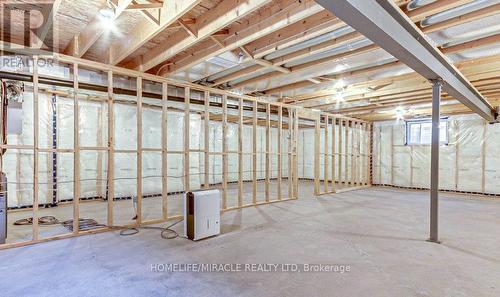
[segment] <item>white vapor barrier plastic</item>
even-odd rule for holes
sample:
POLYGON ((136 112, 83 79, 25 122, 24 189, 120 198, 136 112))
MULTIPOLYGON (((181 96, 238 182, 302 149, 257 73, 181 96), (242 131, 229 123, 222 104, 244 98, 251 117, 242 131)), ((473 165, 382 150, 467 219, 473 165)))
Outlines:
MULTIPOLYGON (((354 154, 358 159, 356 165, 357 179, 364 184, 368 182, 367 170, 368 160, 368 145, 367 141, 368 133, 360 128, 354 127, 350 127, 348 131, 347 154, 347 169, 345 164, 346 160, 344 156, 346 147, 345 136, 346 128, 342 125, 340 137, 342 137, 341 147, 342 163, 342 177, 338 176, 339 168, 339 125, 335 125, 335 169, 334 176, 336 181, 343 180, 349 181, 352 173, 351 160, 350 154, 354 154), (353 151, 353 142, 352 135, 355 135, 355 147, 353 151), (358 153, 358 145, 360 150, 358 153)), ((298 146, 298 154, 299 178, 314 179, 314 147, 315 141, 314 137, 315 129, 302 129, 299 131, 298 146)), ((320 138, 319 145, 320 152, 319 165, 319 180, 325 180, 325 174, 324 168, 325 164, 324 153, 325 155, 325 128, 321 127, 319 133, 320 138)), ((332 171, 332 160, 331 156, 332 150, 332 125, 330 124, 328 128, 328 152, 328 166, 327 168, 328 180, 331 181, 333 176, 332 171)))
MULTIPOLYGON (((137 108, 135 103, 114 102, 114 123, 115 127, 114 150, 115 198, 136 196, 137 186, 137 152, 137 108)), ((73 153, 69 151, 56 153, 39 152, 39 204, 73 200, 73 153), (55 166, 57 182, 53 190, 53 166, 55 166)), ((33 198, 33 149, 18 150, 8 149, 2 160, 2 170, 7 173, 8 183, 8 207, 32 206, 33 198)), ((168 122, 167 149, 171 152, 167 155, 168 169, 168 192, 184 191, 184 157, 182 153, 184 142, 184 112, 168 110, 167 118, 168 122)), ((79 124, 80 147, 107 147, 107 103, 84 100, 79 100, 80 126, 79 124)), ((106 193, 107 161, 107 150, 80 150, 81 198, 103 197, 106 193)), ((57 95, 55 105, 57 128, 57 149, 73 149, 73 98, 57 95)), ((161 152, 142 151, 143 195, 158 195, 162 193, 162 161, 161 152)), ((161 108, 143 105, 143 115, 142 146, 146 149, 161 149, 161 108)), ((52 94, 39 93, 39 147, 49 149, 53 147, 52 115, 53 117, 52 94)), ((33 93, 25 92, 22 106, 23 120, 22 135, 8 134, 8 145, 33 145, 33 93)), ((243 181, 252 181, 252 165, 253 139, 252 125, 244 125, 242 138, 243 142, 243 181)), ((190 157, 190 190, 201 189, 205 175, 203 153, 191 152, 190 157)), ((204 150, 204 121, 198 113, 190 113, 190 150, 204 150)), ((257 179, 265 178, 266 131, 264 126, 257 126, 257 179)), ((222 122, 210 121, 209 144, 211 152, 222 153, 222 122)), ((278 127, 272 127, 270 131, 270 167, 271 178, 277 177, 278 166, 277 149, 278 127)), ((222 183, 222 154, 210 155, 209 170, 211 184, 222 183)), ((238 151, 238 125, 229 122, 227 131, 228 151, 233 152, 238 151)), ((283 177, 288 177, 288 153, 289 129, 283 129, 282 138, 282 167, 283 177)), ((231 152, 228 156, 228 182, 238 182, 238 155, 231 152)), ((306 140, 307 171, 302 177, 312 178, 314 171, 313 166, 314 138, 306 140)), ((314 137, 314 133, 310 130, 307 137, 314 137)), ((283 118, 284 124, 289 119, 283 118)), ((128 100, 123 96, 120 100, 128 100)))
MULTIPOLYGON (((448 117, 448 143, 440 145, 439 188, 445 190, 491 194, 500 194, 500 124, 488 124, 476 115, 463 115, 448 117)), ((421 188, 430 188, 430 145, 406 145, 406 124, 403 120, 374 123, 373 150, 374 155, 373 162, 373 179, 375 184, 391 185, 404 187, 421 188)))

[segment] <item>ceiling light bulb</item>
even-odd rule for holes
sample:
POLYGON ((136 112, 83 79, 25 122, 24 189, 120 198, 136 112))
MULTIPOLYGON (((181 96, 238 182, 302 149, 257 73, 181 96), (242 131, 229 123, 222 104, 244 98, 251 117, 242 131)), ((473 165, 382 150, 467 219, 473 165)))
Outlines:
POLYGON ((108 7, 100 10, 99 11, 100 14, 103 18, 111 20, 112 19, 115 17, 115 13, 113 9, 108 7))
POLYGON ((337 102, 344 102, 344 96, 342 92, 337 92, 335 96, 337 102))

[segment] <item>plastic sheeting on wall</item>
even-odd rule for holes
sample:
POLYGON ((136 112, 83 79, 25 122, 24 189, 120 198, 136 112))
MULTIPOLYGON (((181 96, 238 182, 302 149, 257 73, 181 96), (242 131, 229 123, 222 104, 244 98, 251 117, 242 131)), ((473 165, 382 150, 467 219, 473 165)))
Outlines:
MULTIPOLYGON (((114 102, 114 123, 115 127, 114 146, 115 197, 129 197, 137 195, 137 155, 134 151, 137 147, 137 106, 124 102, 114 102)), ((56 201, 73 200, 73 152, 60 152, 55 155, 55 164, 52 153, 39 153, 39 204, 52 203, 54 198, 52 194, 52 165, 56 164, 57 179, 56 194, 56 201)), ((33 199, 33 149, 25 150, 7 150, 2 165, 9 181, 8 207, 31 206, 33 199)), ((176 192, 184 190, 184 134, 184 113, 170 110, 167 115, 168 125, 168 138, 167 149, 171 152, 167 156, 168 192, 176 192)), ((81 147, 98 147, 107 146, 107 103, 79 100, 80 120, 79 130, 81 147)), ((106 194, 107 158, 107 151, 82 150, 80 156, 81 198, 101 197, 106 194)), ((72 149, 74 143, 73 130, 73 98, 57 97, 55 108, 57 113, 57 149, 72 149)), ((161 194, 162 157, 160 152, 143 151, 142 155, 143 195, 161 194)), ((143 148, 161 149, 161 128, 162 112, 161 108, 143 106, 143 120, 142 143, 143 148)), ((52 117, 53 113, 52 96, 41 92, 39 98, 39 145, 44 148, 52 148, 52 117)), ((8 135, 8 144, 33 145, 33 102, 31 93, 25 91, 23 106, 23 135, 8 135)), ((252 180, 252 171, 253 133, 251 125, 243 125, 243 180, 248 181, 252 180)), ((190 188, 194 190, 201 188, 205 170, 203 153, 191 152, 190 157, 190 188)), ((204 148, 204 122, 199 114, 190 113, 190 149, 197 150, 204 148)), ((257 179, 265 178, 265 164, 266 138, 265 127, 257 126, 257 179)), ((222 122, 211 121, 209 132, 210 152, 222 152, 222 122)), ((209 163, 210 183, 222 183, 222 155, 211 155, 209 163)), ((238 151, 238 125, 229 122, 227 129, 228 151, 238 151)), ((228 182, 238 181, 238 155, 231 152, 228 156, 228 182)), ((287 130, 283 128, 282 142, 283 160, 282 167, 283 177, 287 177, 288 167, 287 153, 289 136, 287 130)), ((277 128, 270 128, 270 153, 277 153, 277 128)), ((270 177, 277 176, 277 157, 270 157, 270 177)), ((127 97, 117 95, 115 99, 127 100, 127 97)))
MULTIPOLYGON (((488 124, 474 114, 467 116, 455 116, 449 117, 448 144, 440 146, 440 162, 439 166, 440 184, 440 189, 446 190, 492 194, 500 194, 500 124, 488 124)), ((375 184, 380 184, 419 188, 430 188, 430 145, 405 145, 405 121, 400 121, 374 123, 374 129, 373 160, 374 164, 373 177, 375 184)))

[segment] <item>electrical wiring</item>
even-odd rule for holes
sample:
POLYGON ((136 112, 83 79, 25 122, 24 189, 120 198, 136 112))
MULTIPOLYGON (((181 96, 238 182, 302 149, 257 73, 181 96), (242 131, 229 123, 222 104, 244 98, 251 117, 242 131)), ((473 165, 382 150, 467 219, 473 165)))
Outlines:
MULTIPOLYGON (((179 237, 179 235, 176 231, 171 228, 184 220, 182 219, 166 227, 145 226, 139 227, 132 227, 110 226, 110 228, 115 229, 122 229, 119 234, 122 236, 127 236, 134 235, 139 233, 139 229, 152 230, 161 230, 160 236, 164 239, 173 239, 179 237)), ((38 218, 38 224, 42 226, 57 225, 59 224, 71 231, 73 231, 73 221, 72 219, 61 222, 54 216, 45 216, 38 218)), ((89 230, 101 227, 108 227, 107 225, 98 223, 95 219, 91 219, 79 218, 79 231, 89 230)), ((16 220, 13 224, 17 226, 26 225, 33 225, 33 217, 16 220)))
POLYGON ((120 233, 121 236, 128 236, 138 234, 140 231, 140 229, 151 230, 161 230, 160 236, 164 239, 173 239, 179 237, 179 235, 175 230, 171 229, 174 226, 178 224, 184 220, 182 219, 181 219, 166 227, 145 226, 139 227, 124 228, 122 227, 114 226, 111 228, 123 229, 120 233))

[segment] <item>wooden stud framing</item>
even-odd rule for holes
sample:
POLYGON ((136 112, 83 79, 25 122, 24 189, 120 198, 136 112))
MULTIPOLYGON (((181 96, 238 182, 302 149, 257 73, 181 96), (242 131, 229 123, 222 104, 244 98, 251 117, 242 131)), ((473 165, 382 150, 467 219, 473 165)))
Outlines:
POLYGON ((329 128, 328 130, 329 123, 329 119, 328 115, 323 116, 325 120, 324 139, 324 178, 323 176, 324 181, 323 186, 324 184, 324 192, 328 192, 329 190, 329 147, 328 134, 329 128))
POLYGON ((241 207, 243 204, 243 197, 244 193, 243 182, 243 120, 244 120, 243 116, 243 112, 244 102, 242 98, 239 99, 238 120, 238 207, 241 207))
POLYGON ((293 145, 291 145, 295 142, 293 130, 293 110, 289 108, 288 109, 288 128, 289 132, 288 151, 288 173, 288 198, 293 198, 293 145))
MULTIPOLYGON (((74 145, 73 149, 39 149, 39 132, 38 97, 40 92, 38 83, 39 75, 35 56, 33 75, 33 98, 34 136, 33 145, 0 145, 0 148, 33 150, 33 180, 33 237, 31 241, 2 245, 1 249, 87 234, 93 234, 110 230, 114 224, 114 206, 115 190, 114 186, 115 174, 114 153, 137 153, 137 220, 123 227, 131 227, 163 222, 181 218, 181 216, 168 216, 168 153, 189 156, 189 152, 205 153, 205 187, 209 187, 209 107, 210 91, 228 98, 224 91, 191 84, 174 82, 167 79, 94 62, 55 54, 54 60, 71 65, 74 73, 73 78, 74 145), (46 152, 73 153, 74 158, 73 163, 74 169, 73 229, 72 233, 39 239, 38 212, 38 156, 41 151, 46 152), (90 230, 80 230, 79 222, 80 212, 80 151, 108 152, 107 177, 107 227, 90 230), (107 74, 107 96, 102 96, 101 102, 106 102, 108 110, 107 125, 107 146, 85 147, 80 146, 79 100, 89 100, 79 92, 79 67, 80 63, 87 69, 102 71, 107 74), (117 74, 136 78, 137 100, 137 149, 115 149, 115 116, 114 79, 117 74), (162 159, 162 218, 144 222, 142 214, 142 163, 143 151, 162 153, 162 159), (161 148, 142 148, 143 118, 143 83, 144 79, 162 84, 161 104, 162 120, 161 127, 162 133, 161 148), (185 88, 185 114, 184 151, 168 151, 168 104, 168 86, 170 85, 185 88), (205 93, 205 144, 203 150, 189 150, 189 97, 191 88, 205 93)), ((252 204, 243 205, 243 189, 238 200, 238 206, 228 208, 226 204, 223 211, 254 205, 260 205, 298 198, 298 177, 297 146, 299 123, 299 114, 295 107, 280 103, 270 103, 248 96, 231 94, 230 96, 239 99, 240 106, 239 115, 239 140, 238 149, 240 168, 239 174, 240 188, 243 183, 243 142, 244 114, 243 103, 247 101, 253 104, 252 124, 253 128, 253 166, 252 179, 253 191, 252 204), (271 200, 270 193, 266 193, 266 201, 257 202, 257 130, 259 122, 258 113, 259 103, 266 104, 266 182, 268 190, 271 178, 271 110, 278 110, 278 153, 278 194, 275 200, 271 200), (283 108, 286 108, 289 116, 288 128, 290 133, 290 140, 288 144, 288 162, 289 190, 288 197, 284 198, 281 190, 283 169, 283 108)), ((227 139, 223 154, 225 160, 225 190, 227 190, 228 155, 227 146, 227 139)), ((227 129, 228 109, 226 100, 223 105, 223 126, 227 129)), ((185 179, 189 179, 189 159, 185 157, 185 179)))
POLYGON ((320 194, 320 153, 320 128, 321 120, 319 116, 316 120, 315 125, 315 143, 314 148, 315 146, 314 163, 314 193, 316 196, 320 194))
POLYGON ((315 193, 321 195, 325 194, 338 193, 364 188, 371 186, 371 170, 370 166, 371 150, 371 138, 370 134, 371 124, 366 122, 342 118, 324 114, 317 121, 315 127, 315 193), (318 127, 321 127, 321 119, 324 119, 325 126, 324 137, 324 151, 320 153, 320 132, 318 127), (324 160, 324 173, 323 188, 320 192, 320 177, 319 162, 321 155, 324 160), (343 183, 345 187, 341 189, 336 189, 336 182, 343 183), (330 122, 330 118, 332 123, 331 129, 329 128, 330 122), (338 126, 338 135, 336 132, 336 126, 338 126), (330 164, 332 175, 330 179, 330 164), (363 166, 366 166, 366 170, 363 170, 363 166), (336 153, 336 146, 339 148, 336 153), (331 155, 331 164, 329 163, 331 155), (331 147, 331 154, 329 151, 331 147))
MULTIPOLYGON (((459 159, 460 151, 459 140, 461 136, 460 135, 460 125, 457 120, 456 125, 456 131, 455 136, 456 134, 455 143, 455 155, 456 153, 455 160, 455 190, 459 191, 458 190, 459 174, 459 159)), ((379 144, 380 146, 380 142, 379 140, 379 144)))
POLYGON ((113 226, 113 221, 114 189, 114 107, 113 72, 108 70, 108 119, 107 132, 108 142, 107 181, 107 222, 108 226, 113 226))
POLYGON ((143 83, 141 77, 136 77, 137 99, 137 117, 136 115, 137 123, 137 202, 136 217, 137 215, 136 224, 139 225, 142 223, 142 170, 142 125, 143 127, 142 118, 142 95, 143 83))
POLYGON ((487 138, 486 138, 488 123, 484 122, 483 125, 483 132, 481 146, 482 144, 481 157, 481 169, 482 167, 481 173, 482 171, 481 178, 481 189, 482 193, 485 193, 486 181, 486 175, 485 177, 486 169, 486 155, 487 149, 486 151, 487 138))
POLYGON ((278 106, 278 145, 277 149, 278 157, 277 155, 278 161, 278 174, 277 181, 278 179, 277 186, 277 192, 278 200, 282 200, 282 146, 282 130, 283 126, 282 123, 283 117, 283 113, 282 106, 278 106))
POLYGON ((332 123, 331 136, 332 134, 331 141, 331 160, 332 160, 331 164, 332 180, 331 186, 331 190, 333 193, 336 189, 336 169, 335 171, 336 165, 335 167, 336 162, 335 145, 336 141, 335 137, 336 137, 335 129, 336 123, 336 118, 332 116, 332 123))
POLYGON ((342 169, 343 159, 345 162, 346 158, 343 154, 342 137, 342 129, 344 121, 341 119, 339 119, 339 123, 338 140, 338 176, 339 184, 343 183, 345 180, 342 173, 343 173, 342 169))
POLYGON ((207 90, 204 93, 204 153, 205 151, 204 158, 204 188, 208 189, 210 187, 209 162, 210 156, 209 152, 210 136, 210 131, 209 127, 210 119, 210 114, 209 110, 210 104, 210 94, 207 90))
POLYGON ((161 127, 162 135, 162 146, 161 150, 162 154, 162 218, 167 220, 168 216, 168 157, 167 153, 168 135, 168 107, 167 103, 168 97, 168 83, 162 83, 162 129, 161 127))
POLYGON ((228 180, 228 150, 227 129, 228 131, 227 124, 227 95, 223 95, 222 98, 222 143, 223 147, 222 160, 223 173, 222 179, 223 183, 222 185, 223 189, 222 204, 222 209, 227 209, 227 202, 228 180))
POLYGON ((79 232, 79 217, 80 209, 79 211, 80 197, 80 145, 79 122, 79 111, 78 94, 79 84, 78 79, 79 75, 79 68, 77 63, 73 63, 73 74, 74 82, 73 80, 74 96, 74 138, 74 158, 73 162, 74 170, 73 180, 74 178, 73 197, 73 233, 76 234, 79 232))
POLYGON ((390 143, 391 151, 391 167, 390 165, 391 171, 391 184, 394 184, 394 126, 391 126, 391 145, 390 143))
POLYGON ((256 101, 254 101, 253 104, 253 117, 252 121, 253 127, 252 131, 253 135, 253 149, 252 158, 253 156, 252 162, 253 166, 252 167, 252 189, 253 187, 252 194, 252 200, 253 204, 257 204, 257 111, 258 105, 256 101))
POLYGON ((265 163, 265 201, 268 202, 270 201, 270 184, 269 186, 270 180, 270 132, 271 129, 270 124, 270 112, 271 107, 270 104, 266 104, 266 129, 265 133, 266 137, 266 142, 265 163))
POLYGON ((357 122, 353 121, 352 123, 351 121, 350 132, 350 146, 351 150, 350 157, 350 182, 351 186, 355 185, 356 155, 356 128, 357 122))
POLYGON ((345 126, 345 137, 344 141, 345 157, 344 177, 345 183, 346 184, 350 183, 348 168, 349 162, 352 162, 352 149, 350 153, 349 150, 349 135, 351 122, 350 121, 346 121, 345 126))
POLYGON ((39 236, 38 211, 39 197, 38 162, 39 164, 39 144, 38 140, 39 134, 39 124, 38 87, 39 89, 38 80, 38 56, 34 56, 33 59, 33 106, 34 130, 33 137, 34 135, 33 144, 33 211, 32 240, 38 240, 39 236))
POLYGON ((184 146, 183 144, 184 150, 184 191, 186 192, 190 191, 190 143, 189 139, 190 139, 189 133, 190 123, 190 96, 191 92, 189 87, 187 87, 183 90, 185 91, 184 96, 184 104, 185 102, 184 111, 184 146))
POLYGON ((292 182, 294 190, 293 192, 293 196, 291 196, 295 199, 299 199, 299 174, 298 149, 297 145, 299 137, 299 114, 296 109, 294 112, 294 116, 293 133, 294 135, 292 144, 293 146, 293 177, 292 182))

